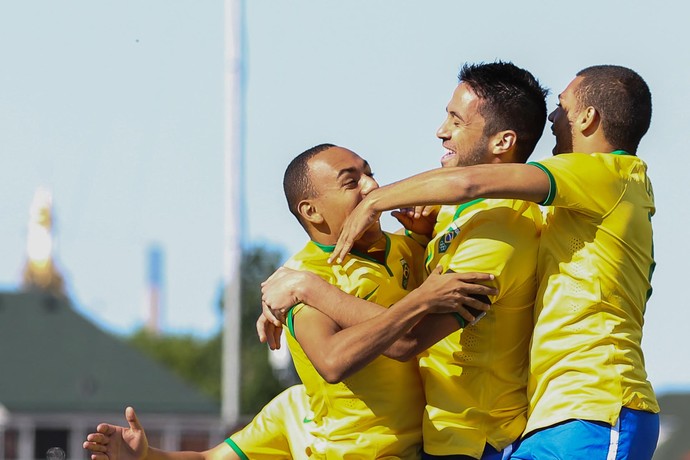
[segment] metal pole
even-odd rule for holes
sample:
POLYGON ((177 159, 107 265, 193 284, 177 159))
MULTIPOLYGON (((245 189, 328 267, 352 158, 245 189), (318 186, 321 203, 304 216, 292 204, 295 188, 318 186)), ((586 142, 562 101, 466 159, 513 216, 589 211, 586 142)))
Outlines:
POLYGON ((240 289, 241 227, 240 218, 242 210, 241 190, 242 148, 242 124, 241 120, 242 108, 242 62, 241 29, 242 19, 241 0, 224 0, 225 20, 225 54, 224 77, 225 120, 224 127, 224 220, 224 324, 222 374, 222 403, 221 416, 226 429, 235 427, 239 418, 240 318, 240 289))

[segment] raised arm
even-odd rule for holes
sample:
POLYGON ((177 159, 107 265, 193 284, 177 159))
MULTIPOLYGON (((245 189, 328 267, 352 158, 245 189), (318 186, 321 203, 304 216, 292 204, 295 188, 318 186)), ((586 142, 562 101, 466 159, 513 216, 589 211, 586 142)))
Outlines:
POLYGON ((378 216, 381 212, 410 206, 441 204, 458 204, 478 198, 513 198, 540 203, 546 199, 550 190, 549 176, 541 169, 536 166, 519 163, 478 165, 464 167, 450 167, 431 170, 371 191, 347 218, 329 261, 340 263, 351 248, 353 244, 378 216))

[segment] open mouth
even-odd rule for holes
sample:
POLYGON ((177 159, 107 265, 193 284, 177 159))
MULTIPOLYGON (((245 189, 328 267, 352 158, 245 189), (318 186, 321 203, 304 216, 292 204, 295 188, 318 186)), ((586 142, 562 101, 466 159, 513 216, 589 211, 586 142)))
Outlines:
POLYGON ((444 165, 454 157, 457 156, 455 152, 449 149, 446 149, 444 154, 441 158, 440 160, 442 165, 444 165))

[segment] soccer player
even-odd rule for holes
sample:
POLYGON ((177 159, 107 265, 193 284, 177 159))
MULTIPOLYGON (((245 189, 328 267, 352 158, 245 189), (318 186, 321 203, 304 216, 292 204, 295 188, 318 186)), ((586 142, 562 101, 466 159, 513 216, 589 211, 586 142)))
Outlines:
MULTIPOLYGON (((425 270, 428 274, 435 269, 492 273, 495 279, 488 284, 497 288, 497 294, 491 296, 492 306, 484 319, 469 328, 449 317, 435 318, 434 331, 447 337, 427 349, 429 343, 419 343, 407 350, 406 358, 418 354, 418 365, 423 379, 426 403, 423 419, 424 458, 470 458, 499 459, 508 455, 525 427, 527 411, 526 394, 529 340, 532 331, 541 212, 536 204, 512 199, 488 199, 442 208, 435 223, 433 238, 426 248, 425 270)), ((459 76, 459 82, 447 107, 447 116, 437 133, 447 151, 441 160, 445 169, 480 163, 522 163, 528 158, 542 133, 546 119, 545 91, 530 73, 510 63, 464 65, 459 76)), ((365 306, 354 309, 357 299, 345 297, 307 273, 288 272, 282 269, 264 285, 264 301, 270 306, 281 308, 300 300, 322 310, 346 327, 370 316, 364 316, 365 306)), ((380 307, 369 304, 368 315, 380 314, 380 307)))
POLYGON ((96 432, 88 435, 83 447, 91 452, 91 460, 242 460, 266 460, 300 458, 310 442, 309 432, 313 424, 305 389, 303 385, 294 385, 281 393, 268 403, 254 419, 244 428, 213 448, 203 452, 171 452, 149 447, 144 429, 139 421, 133 408, 129 407, 125 412, 128 428, 104 423, 98 425, 96 432))
POLYGON ((429 171, 372 192, 350 216, 332 256, 339 260, 347 251, 354 236, 381 211, 402 206, 465 202, 482 197, 513 197, 548 205, 548 213, 542 234, 538 267, 539 281, 535 328, 531 346, 529 390, 530 408, 524 439, 513 458, 610 458, 651 459, 655 448, 659 431, 658 404, 646 373, 641 345, 643 318, 647 300, 651 293, 651 277, 654 267, 651 218, 656 209, 646 164, 636 155, 639 142, 647 131, 651 120, 651 94, 645 81, 635 72, 622 66, 602 65, 582 69, 559 96, 559 104, 549 117, 556 140, 553 157, 527 165, 507 164, 449 168, 429 171))
MULTIPOLYGON (((383 233, 378 221, 373 222, 357 240, 353 251, 339 267, 329 263, 328 258, 346 217, 367 194, 378 187, 367 162, 350 150, 328 144, 322 144, 304 152, 293 160, 286 170, 284 184, 288 205, 311 238, 309 243, 286 263, 287 267, 309 271, 345 292, 389 308, 379 315, 351 327, 342 328, 328 316, 311 306, 300 304, 290 310, 287 321, 289 349, 297 371, 306 388, 317 427, 312 433, 316 439, 307 451, 310 456, 316 458, 385 458, 418 459, 421 445, 421 417, 424 407, 424 396, 416 363, 400 362, 380 355, 395 343, 427 313, 454 312, 459 299, 457 290, 462 288, 462 275, 431 275, 421 286, 423 248, 408 236, 383 233)), ((481 293, 490 291, 485 287, 479 286, 481 293)))
MULTIPOLYGON (((489 294, 495 290, 478 284, 468 285, 464 280, 488 280, 491 276, 479 274, 433 274, 421 286, 421 258, 424 250, 408 236, 385 234, 375 221, 356 242, 353 254, 338 268, 326 262, 346 216, 377 185, 367 162, 351 151, 331 144, 323 144, 303 152, 290 163, 285 173, 284 186, 289 206, 312 240, 287 263, 293 267, 310 270, 346 291, 390 307, 383 314, 348 329, 341 329, 327 316, 306 305, 298 305, 290 311, 289 343, 297 371, 302 379, 311 411, 307 442, 303 444, 301 428, 295 429, 300 417, 283 426, 272 424, 274 431, 256 439, 255 434, 260 434, 264 411, 243 433, 204 453, 168 452, 148 448, 141 428, 132 409, 126 411, 130 429, 103 424, 89 436, 84 446, 94 452, 94 459, 117 457, 126 443, 125 451, 134 458, 231 458, 235 455, 266 452, 277 445, 283 454, 288 446, 294 458, 385 458, 418 459, 421 446, 421 414, 424 402, 419 373, 414 363, 402 363, 379 355, 399 339, 423 317, 429 313, 454 312, 460 302, 486 309, 482 302, 467 297, 468 294, 489 294), (298 442, 288 438, 294 432, 298 442)), ((269 410, 268 414, 286 412, 282 410, 269 410)))

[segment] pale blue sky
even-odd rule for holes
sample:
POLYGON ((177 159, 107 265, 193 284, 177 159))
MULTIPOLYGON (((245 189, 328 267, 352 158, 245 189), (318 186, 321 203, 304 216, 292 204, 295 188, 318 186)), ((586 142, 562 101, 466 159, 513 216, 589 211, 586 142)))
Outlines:
MULTIPOLYGON (((123 333, 143 323, 147 246, 156 242, 165 250, 165 330, 206 335, 220 327, 215 305, 222 276, 223 54, 223 5, 221 1, 121 0, 117 2, 63 1, 0 2, 0 215, 0 287, 16 288, 23 263, 28 207, 35 189, 42 184, 53 190, 57 220, 57 256, 78 309, 106 329, 123 333)), ((434 135, 454 86, 461 63, 507 59, 533 72, 552 92, 548 108, 577 71, 592 64, 613 63, 633 67, 648 81, 654 96, 654 122, 638 153, 648 162, 659 208, 654 219, 657 265, 643 342, 651 381, 659 388, 690 384, 690 367, 678 363, 689 354, 690 305, 675 293, 684 285, 690 246, 686 238, 690 215, 681 191, 690 162, 683 139, 690 106, 690 32, 685 22, 690 12, 683 2, 600 1, 462 2, 455 0, 416 1, 252 0, 246 2, 247 70, 245 168, 248 242, 283 247, 286 255, 300 248, 306 237, 285 207, 281 186, 283 169, 294 155, 320 142, 332 142, 351 148, 369 160, 381 184, 438 166, 442 150, 434 135)), ((548 157, 553 141, 548 127, 532 159, 548 157)), ((394 231, 396 223, 386 216, 383 227, 394 231)))

